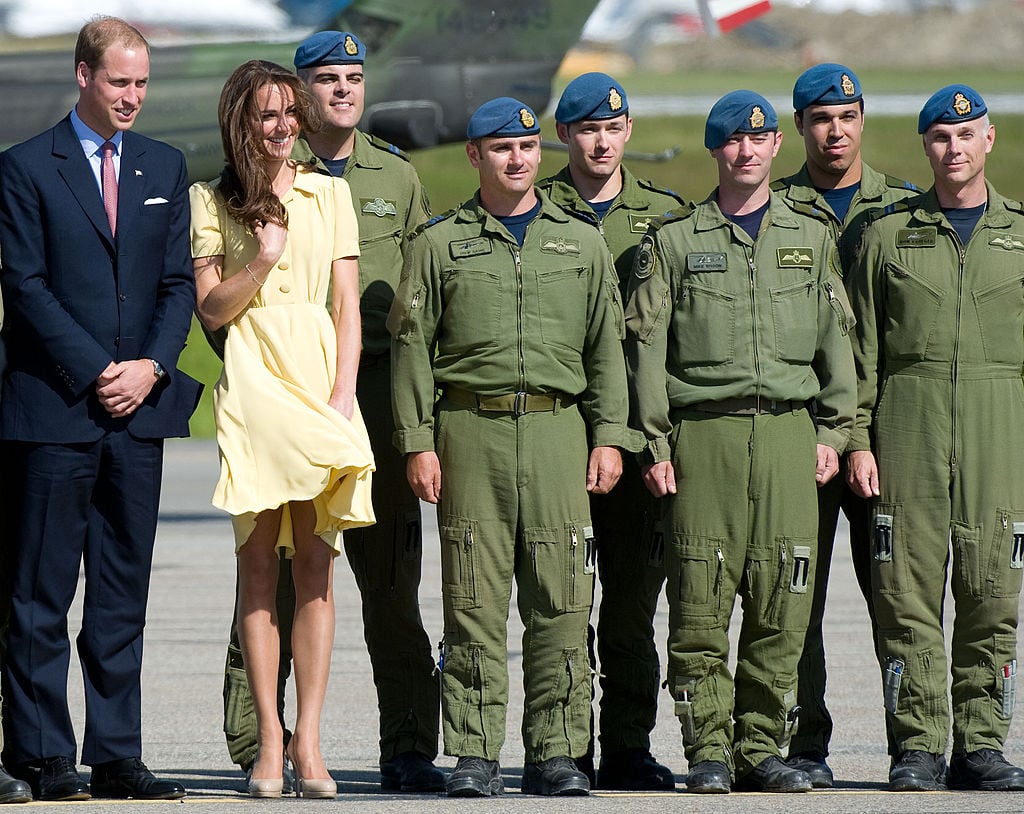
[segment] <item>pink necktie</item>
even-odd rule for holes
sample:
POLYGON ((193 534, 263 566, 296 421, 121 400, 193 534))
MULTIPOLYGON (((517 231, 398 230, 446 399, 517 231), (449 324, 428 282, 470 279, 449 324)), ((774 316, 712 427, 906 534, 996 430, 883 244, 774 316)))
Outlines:
POLYGON ((106 140, 101 147, 102 152, 101 171, 102 196, 105 209, 112 234, 116 234, 117 204, 118 187, 113 158, 115 146, 112 142, 106 140))

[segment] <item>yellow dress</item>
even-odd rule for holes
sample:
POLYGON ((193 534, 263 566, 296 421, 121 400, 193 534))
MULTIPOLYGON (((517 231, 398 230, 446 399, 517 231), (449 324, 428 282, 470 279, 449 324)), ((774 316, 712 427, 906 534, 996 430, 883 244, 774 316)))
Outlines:
MULTIPOLYGON (((253 300, 228 325, 222 374, 213 395, 221 468, 212 504, 232 514, 236 552, 252 533, 258 512, 284 506, 277 548, 294 555, 289 501, 312 501, 316 511, 316 533, 338 553, 341 549, 341 531, 374 523, 370 493, 373 456, 358 404, 350 421, 328 405, 336 373, 337 344, 335 328, 325 304, 333 259, 358 256, 358 227, 346 181, 299 168, 291 191, 283 199, 290 221, 284 252, 253 300)), ((190 188, 192 256, 201 257, 223 255, 223 279, 241 273, 259 249, 254 235, 230 217, 213 195, 218 182, 197 183, 190 188)))

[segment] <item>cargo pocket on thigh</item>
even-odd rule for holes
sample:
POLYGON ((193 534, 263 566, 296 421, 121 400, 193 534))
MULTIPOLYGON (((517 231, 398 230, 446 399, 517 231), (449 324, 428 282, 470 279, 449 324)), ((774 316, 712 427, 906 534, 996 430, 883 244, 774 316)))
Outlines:
POLYGON ((593 597, 595 544, 593 531, 589 523, 575 522, 566 524, 561 528, 532 527, 523 530, 524 543, 527 547, 538 590, 550 609, 555 612, 589 611, 592 607, 593 597))
MULTIPOLYGON (((675 591, 675 604, 684 626, 707 629, 715 626, 722 609, 722 595, 725 562, 721 539, 702 537, 676 533, 673 537, 673 556, 668 561, 668 567, 675 567, 675 579, 679 585, 675 591)), ((727 604, 731 607, 731 597, 727 604)))
POLYGON ((1001 509, 997 509, 997 516, 992 537, 992 543, 987 565, 987 589, 992 597, 1017 597, 1021 590, 1024 571, 1024 513, 1001 509))
MULTIPOLYGON (((782 622, 786 617, 786 611, 789 604, 789 584, 791 580, 791 564, 793 560, 792 544, 789 538, 779 536, 772 546, 752 546, 748 548, 745 574, 749 598, 757 612, 757 625, 766 630, 777 631, 782 629, 782 622)), ((807 551, 809 557, 809 546, 802 545, 807 551)))
POLYGON ((475 572, 476 568, 476 558, 475 547, 478 542, 477 524, 467 519, 457 518, 449 518, 449 523, 441 527, 440 536, 442 563, 442 590, 454 609, 471 609, 480 607, 477 596, 475 572))
POLYGON ((906 567, 907 553, 902 504, 879 502, 872 515, 871 540, 871 548, 872 554, 871 567, 872 586, 882 594, 897 595, 907 592, 906 567))

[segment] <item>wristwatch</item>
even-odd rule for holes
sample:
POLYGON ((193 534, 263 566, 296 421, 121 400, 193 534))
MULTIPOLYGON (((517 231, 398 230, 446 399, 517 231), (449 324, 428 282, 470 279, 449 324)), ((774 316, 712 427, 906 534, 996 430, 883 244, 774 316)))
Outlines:
POLYGON ((155 359, 150 359, 153 365, 154 370, 154 374, 157 380, 162 379, 166 375, 166 371, 162 365, 155 359))

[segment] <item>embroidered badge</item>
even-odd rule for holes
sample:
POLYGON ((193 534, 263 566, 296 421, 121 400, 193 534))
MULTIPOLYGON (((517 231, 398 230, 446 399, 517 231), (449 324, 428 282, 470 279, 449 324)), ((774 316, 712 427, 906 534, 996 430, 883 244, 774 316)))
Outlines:
POLYGON ((855 95, 855 86, 848 74, 844 73, 841 77, 841 90, 846 97, 851 97, 855 95))
POLYGON ((652 220, 652 216, 644 216, 629 214, 628 217, 631 233, 645 234, 652 220))
POLYGON ((913 228, 902 228, 897 230, 896 237, 896 248, 928 248, 936 246, 937 234, 937 228, 933 226, 924 226, 913 228))
POLYGON ((622 106, 622 98, 616 88, 612 87, 609 91, 608 101, 610 109, 614 112, 620 110, 622 106))
POLYGON ((523 127, 528 129, 533 127, 535 125, 535 121, 534 117, 528 109, 522 108, 519 112, 519 118, 523 127))
POLYGON ((751 128, 757 130, 763 127, 765 123, 765 116, 760 106, 755 105, 752 110, 749 120, 751 128))
POLYGON ((1012 234, 993 238, 989 241, 989 245, 1000 247, 1008 251, 1018 250, 1016 251, 1024 250, 1024 238, 1012 234))
POLYGON ((806 247, 785 247, 776 249, 778 268, 805 268, 813 265, 814 261, 814 253, 812 248, 806 247))
POLYGON ((397 208, 395 202, 386 200, 382 198, 378 197, 373 199, 364 198, 360 199, 362 214, 372 214, 381 218, 388 215, 397 216, 397 208))
POLYGON ((351 35, 347 35, 343 47, 346 53, 351 56, 354 56, 358 54, 358 46, 351 35))
POLYGON ((953 107, 954 111, 960 116, 965 116, 971 113, 972 107, 970 102, 962 93, 958 92, 954 95, 953 107))
POLYGON ((449 248, 452 258, 462 258, 492 253, 492 248, 490 239, 481 237, 467 240, 457 241, 450 241, 449 248))
POLYGON ((645 279, 650 277, 654 273, 656 262, 654 250, 654 242, 653 238, 649 236, 645 236, 640 243, 636 254, 634 258, 633 269, 633 275, 638 279, 645 279))
POLYGON ((727 271, 727 255, 723 252, 694 252, 686 254, 686 267, 688 272, 719 271, 727 271))
POLYGON ((561 255, 579 255, 580 251, 580 245, 578 240, 572 240, 559 237, 559 238, 545 240, 541 246, 541 251, 545 253, 551 253, 561 255))

